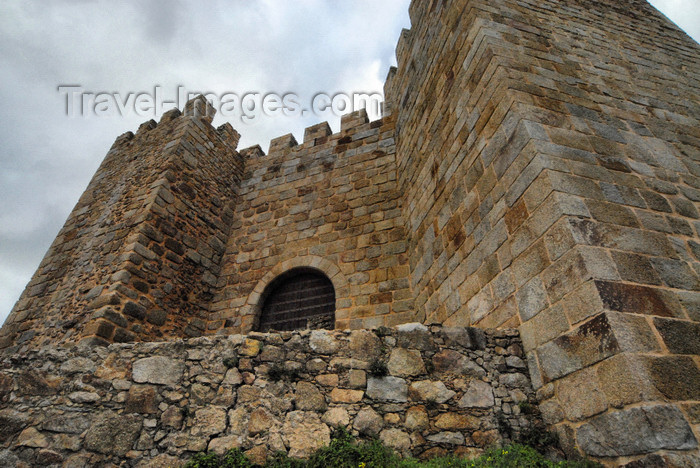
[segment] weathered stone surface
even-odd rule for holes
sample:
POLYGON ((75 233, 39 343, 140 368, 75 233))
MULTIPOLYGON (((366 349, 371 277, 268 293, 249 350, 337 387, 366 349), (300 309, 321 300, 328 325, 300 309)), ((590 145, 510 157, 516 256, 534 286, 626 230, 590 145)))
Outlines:
POLYGON ((238 407, 232 410, 229 410, 228 415, 229 426, 228 427, 228 432, 235 435, 242 436, 247 434, 248 427, 249 415, 248 411, 243 407, 238 407))
POLYGON ((81 433, 90 427, 90 419, 81 414, 72 415, 68 414, 53 414, 49 413, 42 425, 42 430, 59 433, 77 434, 81 433))
POLYGON ((339 378, 338 374, 324 374, 316 376, 316 381, 321 385, 329 387, 337 387, 339 383, 339 378))
POLYGON ((516 356, 509 356, 506 358, 506 362, 507 366, 518 369, 526 369, 527 365, 520 357, 516 356))
POLYGON ((332 354, 338 349, 338 342, 333 336, 323 331, 312 330, 309 340, 309 345, 314 352, 325 355, 332 354))
POLYGON ((434 355, 432 360, 435 370, 439 372, 462 375, 471 375, 479 377, 483 377, 487 375, 484 369, 461 353, 448 349, 439 352, 434 355))
POLYGON ((26 413, 19 412, 12 409, 7 408, 0 410, 0 442, 4 442, 22 430, 29 421, 30 419, 26 413))
POLYGON ((232 448, 241 448, 241 436, 222 436, 210 440, 207 449, 219 455, 222 455, 232 448))
POLYGON ((564 418, 564 414, 559 402, 553 398, 548 400, 544 401, 539 404, 539 408, 544 422, 549 425, 553 425, 561 422, 564 418))
POLYGON ((503 374, 499 376, 499 382, 507 387, 512 388, 517 388, 527 384, 528 380, 524 374, 518 373, 509 373, 507 374, 503 374))
POLYGON ((14 380, 10 375, 0 372, 0 401, 3 401, 7 397, 8 397, 12 390, 14 385, 14 380))
POLYGON ((73 392, 67 396, 72 401, 76 403, 94 403, 100 400, 100 395, 94 392, 85 392, 80 391, 76 392, 73 392))
POLYGON ((411 441, 410 437, 406 432, 393 428, 383 429, 379 435, 379 439, 383 442, 385 446, 389 447, 401 453, 409 450, 411 446, 411 441))
POLYGON ((367 379, 366 372, 362 370, 354 369, 348 370, 348 386, 352 388, 364 388, 367 384, 367 379))
POLYGON ((473 430, 479 427, 481 421, 476 417, 468 415, 452 413, 446 413, 439 415, 435 422, 436 427, 443 430, 458 430, 469 429, 473 430))
POLYGON ((345 408, 339 407, 330 408, 323 416, 321 420, 325 423, 330 427, 337 427, 341 426, 345 427, 349 425, 350 421, 350 417, 348 412, 345 408))
POLYGON ((53 447, 61 450, 67 450, 73 452, 80 451, 82 443, 81 438, 75 435, 60 434, 56 434, 52 436, 54 441, 53 447))
POLYGON ((121 415, 111 412, 104 412, 96 417, 94 422, 88 430, 85 436, 84 445, 88 450, 104 454, 122 456, 132 449, 139 435, 142 425, 142 421, 137 415, 121 415))
POLYGON ((461 433, 457 432, 439 432, 441 433, 434 434, 427 437, 428 440, 434 443, 444 444, 449 445, 463 445, 465 441, 464 437, 461 433))
POLYGON ((382 343, 375 333, 367 330, 353 330, 350 335, 348 346, 351 354, 355 359, 362 360, 370 360, 379 357, 382 353, 382 343))
POLYGON ((16 378, 19 394, 39 396, 46 396, 55 394, 60 383, 60 380, 55 376, 48 376, 44 371, 29 370, 24 372, 19 373, 16 378))
POLYGON ((129 389, 128 396, 126 401, 125 410, 131 413, 137 413, 152 414, 158 411, 156 399, 156 393, 154 388, 150 386, 146 386, 134 385, 129 389))
POLYGON ((170 406, 161 414, 161 423, 166 427, 171 427, 175 429, 179 429, 182 425, 183 418, 182 411, 178 407, 174 406, 170 406))
POLYGON ((434 350, 434 345, 432 336, 429 330, 426 326, 419 323, 410 323, 397 326, 398 334, 398 345, 401 347, 422 350, 434 350))
POLYGON ((55 451, 48 449, 42 449, 38 451, 36 460, 38 464, 42 466, 53 465, 60 463, 64 460, 63 456, 59 453, 55 451))
POLYGON ((599 387, 595 372, 590 369, 585 369, 560 380, 557 384, 557 393, 558 397, 566 416, 569 421, 578 421, 589 417, 607 410, 608 405, 603 393, 599 387))
POLYGON ((96 367, 93 361, 89 359, 81 357, 77 357, 72 359, 71 359, 62 364, 60 368, 62 372, 67 374, 84 373, 92 373, 96 371, 96 367))
MULTIPOLYGON (((697 400, 697 322, 700 317, 698 147, 697 63, 698 47, 641 1, 570 2, 500 0, 498 7, 481 2, 411 2, 412 31, 403 33, 396 49, 398 66, 387 78, 383 119, 370 123, 361 112, 344 118, 338 135, 324 123, 310 128, 302 146, 290 134, 272 141, 268 158, 260 148, 236 152, 239 136, 229 125, 214 129, 204 98, 190 101, 181 114, 176 110, 118 139, 0 334, 0 344, 21 356, 47 343, 80 341, 85 345, 125 341, 146 341, 251 331, 272 278, 298 267, 322 271, 334 284, 338 347, 323 364, 337 372, 339 388, 364 389, 348 381, 347 368, 367 369, 374 358, 384 358, 397 346, 423 352, 423 360, 448 348, 484 368, 493 387, 498 410, 520 428, 514 404, 530 396, 519 357, 507 356, 509 332, 489 333, 480 356, 462 333, 439 333, 437 323, 504 329, 521 326, 536 388, 555 382, 553 396, 568 419, 562 433, 574 429, 596 414, 661 401, 683 404, 697 400), (610 385, 611 361, 621 354, 630 354, 623 385, 610 385), (376 337, 350 337, 342 329, 376 328, 376 337), (578 387, 574 375, 594 367, 597 377, 578 387), (584 388, 600 394, 578 401, 577 392, 584 388), (379 327, 418 320, 395 331, 379 327)), ((163 404, 198 409, 213 402, 244 407, 249 412, 263 404, 278 413, 292 400, 294 383, 319 374, 290 375, 278 386, 257 373, 271 362, 284 362, 286 370, 303 369, 309 357, 308 332, 268 338, 263 332, 230 341, 225 355, 239 354, 246 389, 221 389, 218 353, 188 350, 189 342, 169 347, 165 355, 190 359, 180 401, 164 397, 163 404)), ((101 404, 123 412, 127 388, 116 392, 92 378, 126 377, 134 359, 158 355, 160 348, 136 345, 118 349, 128 363, 102 363, 80 383, 51 351, 34 370, 11 362, 15 390, 13 407, 36 397, 37 405, 64 406, 80 412, 101 404)), ((362 401, 337 405, 369 405, 399 415, 397 402, 371 398, 370 388, 362 401)), ((464 393, 469 380, 434 374, 423 378, 464 393)), ((411 389, 417 379, 403 372, 411 389)), ((198 444, 190 439, 173 450, 198 444)), ((445 404, 452 409, 458 399, 452 396, 445 404)))
POLYGON ((675 401, 692 400, 696 400, 700 395, 700 369, 691 356, 644 356, 642 360, 645 364, 646 374, 656 390, 660 392, 666 399, 675 401))
POLYGON ((479 446, 486 447, 492 446, 498 442, 499 436, 498 431, 494 430, 489 430, 487 431, 474 431, 472 434, 472 438, 479 446))
MULTIPOLYGON (((198 383, 194 383, 190 389, 191 395, 195 402, 199 405, 204 405, 210 403, 214 398, 216 394, 214 389, 208 385, 198 383)), ((245 392, 240 392, 243 394, 245 392)))
POLYGON ((483 330, 472 327, 444 327, 442 331, 444 338, 449 345, 458 345, 468 349, 479 350, 485 349, 487 342, 487 340, 483 330))
POLYGON ((250 435, 255 435, 269 431, 278 424, 273 415, 267 410, 263 408, 257 408, 250 413, 248 425, 248 431, 250 435))
POLYGON ((391 353, 388 363, 388 367, 389 373, 393 376, 404 377, 425 374, 426 372, 425 366, 422 359, 420 351, 411 349, 399 348, 395 348, 391 353))
POLYGON ((428 427, 429 423, 429 418, 427 413, 424 407, 419 406, 409 408, 406 412, 405 424, 406 428, 412 431, 424 429, 428 427))
POLYGON ((342 389, 338 388, 334 388, 331 392, 330 396, 333 403, 357 403, 361 401, 364 395, 364 392, 360 390, 342 389))
POLYGON ((223 384, 236 386, 241 384, 243 381, 240 371, 236 368, 232 368, 227 371, 225 376, 222 382, 223 384))
POLYGON ((316 413, 299 411, 293 411, 287 414, 282 430, 282 436, 289 448, 289 456, 297 458, 306 458, 316 450, 321 447, 330 443, 330 430, 320 419, 316 413))
POLYGON ((601 313, 572 332, 561 336, 540 347, 537 352, 543 374, 549 381, 563 376, 602 360, 619 352, 619 346, 606 315, 601 313))
POLYGON ((397 377, 369 377, 367 384, 367 396, 373 399, 383 401, 403 402, 407 401, 408 390, 408 386, 405 380, 397 377))
POLYGON ((49 443, 45 435, 41 434, 36 428, 32 427, 28 427, 22 431, 19 435, 17 439, 16 445, 21 446, 36 448, 45 448, 49 446, 49 443))
POLYGON ((262 343, 258 340, 246 338, 244 342, 239 349, 239 354, 243 356, 254 357, 258 355, 262 349, 262 343))
POLYGON ((134 362, 132 373, 134 381, 138 383, 148 383, 174 386, 181 380, 184 369, 184 362, 161 356, 153 356, 155 357, 144 358, 134 362))
POLYGON ((166 467, 179 468, 185 465, 179 458, 174 456, 165 454, 161 454, 149 460, 143 460, 136 464, 137 468, 157 468, 166 467))
POLYGON ((421 401, 442 403, 446 402, 456 395, 455 391, 450 390, 440 381, 425 381, 414 382, 410 387, 409 392, 410 396, 415 399, 421 401))
POLYGON ((655 318, 654 323, 665 344, 669 349, 671 353, 678 354, 687 354, 700 355, 700 340, 696 338, 700 335, 700 323, 667 319, 655 318))
POLYGON ((298 382, 296 388, 295 397, 295 404, 297 409, 307 411, 325 411, 327 405, 324 397, 322 394, 314 384, 306 382, 298 382))
POLYGON ((463 396, 459 401, 458 406, 462 408, 468 408, 472 407, 477 408, 488 408, 494 406, 494 397, 491 385, 481 380, 473 379, 470 382, 463 396))
POLYGON ((9 450, 3 449, 5 450, 0 450, 0 466, 13 467, 19 466, 20 461, 18 457, 13 453, 9 450))
POLYGON ((222 433, 226 428, 227 414, 225 409, 221 407, 210 406, 196 411, 191 431, 191 434, 195 436, 209 436, 222 433))
POLYGON ((262 466, 267 461, 268 457, 268 452, 267 448, 263 445, 257 445, 252 448, 244 452, 247 458, 254 464, 258 466, 262 466))
POLYGON ((353 428, 360 432, 362 434, 376 437, 384 427, 384 419, 375 411, 371 407, 361 409, 356 416, 353 423, 353 428))
POLYGON ((576 436, 578 444, 585 452, 592 456, 607 457, 614 457, 653 452, 660 449, 677 450, 686 450, 696 448, 697 442, 690 427, 680 411, 675 406, 663 405, 644 406, 608 413, 595 417, 578 428, 576 436))

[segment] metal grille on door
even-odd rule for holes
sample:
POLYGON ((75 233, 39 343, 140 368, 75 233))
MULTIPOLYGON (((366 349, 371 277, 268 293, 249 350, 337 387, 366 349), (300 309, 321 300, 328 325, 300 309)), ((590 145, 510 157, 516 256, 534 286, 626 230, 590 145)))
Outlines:
POLYGON ((316 324, 330 324, 330 328, 333 327, 335 308, 335 293, 333 285, 327 277, 318 271, 309 269, 294 269, 275 279, 267 288, 257 331, 263 331, 275 330, 280 331, 302 329, 307 327, 307 321, 316 324))

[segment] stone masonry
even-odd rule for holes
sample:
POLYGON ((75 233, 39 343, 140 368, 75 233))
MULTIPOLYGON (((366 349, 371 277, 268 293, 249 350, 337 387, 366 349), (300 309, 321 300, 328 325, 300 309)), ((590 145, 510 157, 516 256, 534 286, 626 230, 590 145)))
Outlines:
POLYGON ((311 266, 324 272, 333 282, 336 293, 336 328, 368 328, 406 323, 413 318, 413 298, 409 287, 407 245, 396 177, 395 120, 391 115, 370 123, 364 110, 343 116, 340 133, 332 134, 327 122, 306 129, 304 143, 299 145, 291 134, 272 140, 267 156, 257 147, 241 151, 246 155, 246 174, 239 190, 232 229, 219 283, 220 289, 211 306, 211 328, 231 332, 251 331, 259 314, 260 295, 273 278, 294 267, 311 266))
POLYGON ((213 114, 202 99, 189 102, 182 114, 176 109, 164 114, 159 124, 151 120, 142 124, 135 135, 129 132, 117 139, 11 313, 0 334, 0 346, 31 347, 83 340, 95 344, 116 342, 164 340, 172 337, 199 336, 206 330, 209 303, 213 297, 232 220, 231 202, 243 171, 243 160, 235 150, 240 135, 227 123, 215 130, 210 124, 213 114))
POLYGON ((415 323, 392 329, 341 331, 309 331, 210 337, 164 343, 115 344, 108 347, 45 348, 0 360, 0 432, 0 463, 3 467, 56 466, 130 466, 147 467, 180 466, 195 453, 207 449, 220 453, 239 446, 255 461, 261 462, 278 450, 295 457, 305 457, 330 440, 331 430, 341 426, 360 438, 377 437, 400 453, 422 457, 451 453, 474 455, 492 443, 506 441, 538 424, 536 416, 520 412, 536 403, 516 330, 484 332, 478 329, 427 327, 415 323), (372 364, 378 361, 387 365, 387 375, 371 375, 372 364))
POLYGON ((384 92, 397 119, 398 186, 405 187, 403 203, 417 321, 455 326, 516 327, 520 329, 534 385, 539 391, 544 418, 556 429, 565 448, 617 464, 629 456, 668 450, 697 451, 700 386, 700 283, 698 202, 700 198, 700 47, 642 0, 473 1, 411 2, 412 30, 403 32, 397 47, 398 68, 390 73, 384 92))
POLYGON ((586 454, 612 466, 627 463, 697 466, 700 418, 700 47, 643 0, 414 0, 409 9, 413 28, 403 31, 396 49, 398 66, 386 77, 384 118, 370 123, 363 111, 343 116, 340 132, 333 133, 326 122, 307 128, 301 145, 289 134, 273 140, 266 155, 259 146, 237 151, 238 135, 228 124, 212 128, 212 111, 202 98, 118 138, 0 332, 0 347, 6 355, 24 355, 46 346, 175 340, 200 336, 248 333, 255 330, 270 283, 297 266, 314 269, 331 279, 335 292, 335 329, 358 330, 416 322, 431 326, 519 329, 529 372, 544 420, 557 434, 568 455, 586 454))

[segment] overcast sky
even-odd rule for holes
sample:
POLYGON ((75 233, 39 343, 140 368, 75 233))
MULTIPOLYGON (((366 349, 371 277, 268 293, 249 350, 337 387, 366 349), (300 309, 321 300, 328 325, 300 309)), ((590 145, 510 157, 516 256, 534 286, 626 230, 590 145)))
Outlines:
MULTIPOLYGON (((67 117, 65 96, 56 89, 61 85, 80 85, 87 92, 150 92, 159 84, 165 100, 175 99, 178 85, 189 91, 212 91, 216 93, 295 93, 303 103, 319 92, 380 92, 389 67, 395 64, 394 48, 402 27, 409 27, 408 0, 246 0, 204 2, 161 0, 127 2, 78 0, 32 2, 15 0, 0 1, 0 181, 0 323, 3 322, 115 138, 149 118, 127 111, 125 115, 67 117)), ((311 115, 303 117, 258 118, 247 124, 239 119, 216 117, 215 126, 229 120, 242 135, 240 148, 259 143, 266 151, 271 138, 290 132, 301 142, 304 128, 326 118, 311 115)), ((653 0, 653 4, 698 40, 700 33, 700 0, 653 0)), ((334 131, 339 131, 339 118, 328 118, 334 131)))

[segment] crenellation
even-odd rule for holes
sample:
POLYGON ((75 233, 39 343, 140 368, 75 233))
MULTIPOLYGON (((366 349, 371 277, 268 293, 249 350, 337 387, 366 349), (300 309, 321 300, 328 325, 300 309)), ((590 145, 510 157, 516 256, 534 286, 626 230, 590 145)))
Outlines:
POLYGON ((356 127, 369 123, 369 119, 365 108, 357 111, 346 114, 341 117, 341 133, 349 133, 356 127))
POLYGON ((182 116, 182 112, 178 109, 177 108, 173 108, 173 109, 167 111, 162 114, 160 122, 162 123, 170 121, 178 118, 182 116))
POLYGON ((401 32, 397 44, 395 52, 396 57, 398 65, 397 68, 401 69, 410 66, 410 63, 407 63, 407 61, 410 57, 410 49, 412 42, 412 33, 411 29, 404 28, 401 32))
POLYGON ((145 122, 140 125, 136 133, 138 135, 143 134, 157 127, 157 123, 155 120, 151 119, 150 120, 145 122))
POLYGON ((109 150, 111 151, 117 147, 127 143, 133 139, 134 135, 134 133, 130 131, 128 131, 116 138, 111 149, 109 150))
POLYGON ((289 133, 271 140, 267 155, 287 154, 291 148, 298 146, 298 144, 293 134, 289 133))
POLYGON ((246 159, 259 158, 265 156, 265 152, 262 149, 260 145, 255 145, 244 149, 240 151, 241 156, 246 159))
POLYGON ((202 95, 198 95, 187 102, 183 110, 182 114, 184 117, 188 117, 198 119, 210 124, 213 120, 216 110, 208 100, 202 95))
POLYGON ((231 125, 229 122, 223 124, 217 128, 217 134, 221 137, 223 141, 227 142, 232 150, 236 150, 241 136, 231 125))
POLYGON ((325 142, 324 138, 328 137, 333 133, 328 123, 329 122, 322 122, 306 128, 304 132, 304 139, 303 141, 305 144, 310 143, 314 145, 321 144, 325 142))

